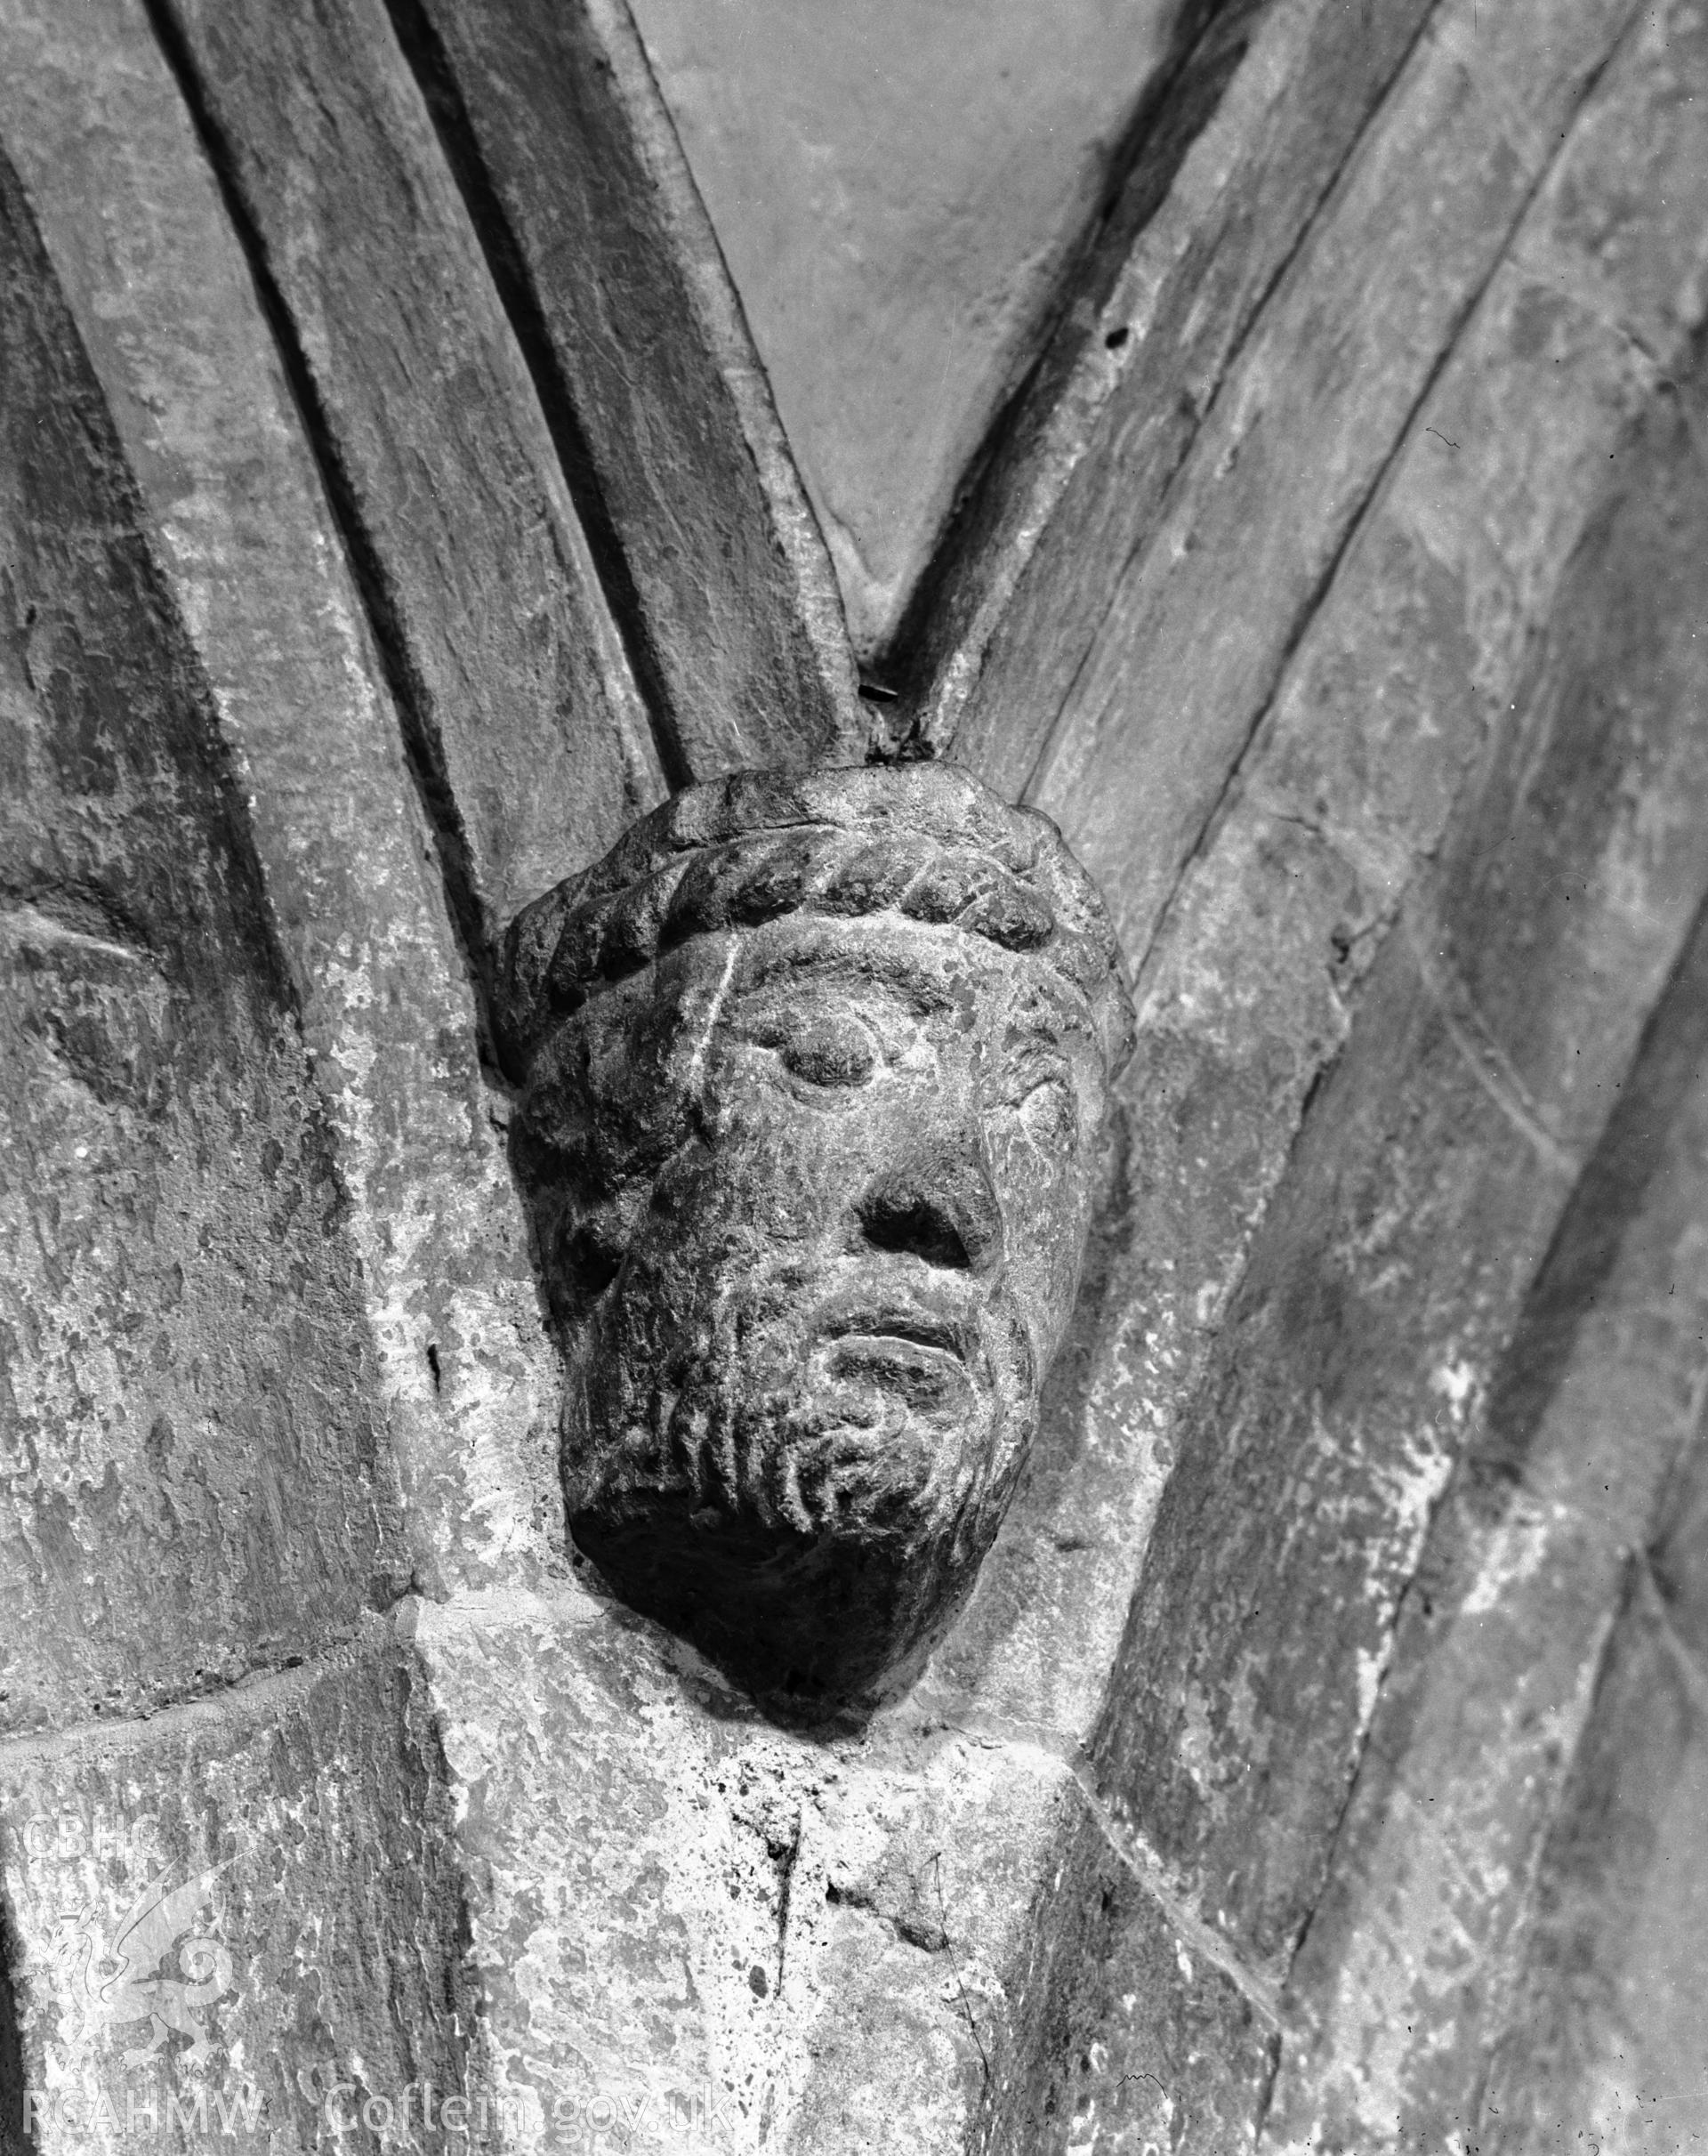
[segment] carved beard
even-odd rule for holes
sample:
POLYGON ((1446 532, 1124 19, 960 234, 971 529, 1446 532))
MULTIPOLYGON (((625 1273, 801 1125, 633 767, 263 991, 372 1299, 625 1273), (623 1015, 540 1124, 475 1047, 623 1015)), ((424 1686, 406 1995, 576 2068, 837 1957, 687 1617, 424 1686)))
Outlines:
POLYGON ((958 1607, 997 1528, 1035 1423, 1035 1359, 1023 1324, 1001 1298, 985 1310, 963 1360, 905 1338, 839 1328, 818 1280, 760 1259, 729 1266, 708 1312, 705 1285, 632 1261, 581 1328, 576 1360, 583 1377, 568 1410, 566 1477, 574 1538, 630 1603, 683 1631, 759 1692, 846 1694, 939 1632, 958 1607))

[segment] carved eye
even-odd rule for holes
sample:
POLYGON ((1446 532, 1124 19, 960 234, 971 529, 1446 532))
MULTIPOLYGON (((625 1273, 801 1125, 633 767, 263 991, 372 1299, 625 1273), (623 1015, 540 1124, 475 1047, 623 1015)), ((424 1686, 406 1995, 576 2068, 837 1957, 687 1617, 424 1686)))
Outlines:
POLYGON ((1064 1078, 1057 1076, 1036 1083, 1019 1103, 1022 1119, 1035 1139, 1070 1143, 1077 1129, 1076 1103, 1071 1087, 1064 1078))
POLYGON ((1067 1074, 1054 1059, 1033 1058, 1021 1069, 1006 1103, 1018 1115, 1023 1128, 1035 1145, 1052 1146, 1073 1143, 1077 1128, 1077 1102, 1067 1074))
POLYGON ((866 1029, 850 1017, 821 1016, 808 1022, 779 1044, 782 1061, 790 1073, 818 1086, 855 1087, 864 1085, 871 1077, 876 1060, 874 1043, 866 1029))

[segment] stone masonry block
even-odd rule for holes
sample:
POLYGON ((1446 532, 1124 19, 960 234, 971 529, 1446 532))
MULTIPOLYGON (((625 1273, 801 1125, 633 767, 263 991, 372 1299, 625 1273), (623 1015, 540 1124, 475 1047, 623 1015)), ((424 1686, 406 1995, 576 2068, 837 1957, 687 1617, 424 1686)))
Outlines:
POLYGON ((481 2096, 481 2058, 460 1974, 462 1902, 448 1838, 450 1802, 422 1687, 390 1628, 375 1620, 360 1641, 318 1667, 262 1679, 121 1730, 93 1729, 0 1748, 0 1854, 28 2119, 39 2156, 125 2156, 236 2147, 266 2156, 391 2147, 375 2122, 414 2115, 413 2150, 467 2149, 463 2137, 423 2128, 423 2102, 481 2096))

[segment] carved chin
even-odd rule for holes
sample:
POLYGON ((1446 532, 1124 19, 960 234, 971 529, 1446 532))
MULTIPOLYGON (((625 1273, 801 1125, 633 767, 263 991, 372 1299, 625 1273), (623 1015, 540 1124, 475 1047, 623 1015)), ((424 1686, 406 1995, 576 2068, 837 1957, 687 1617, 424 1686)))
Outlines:
POLYGON ((658 1383, 634 1351, 660 1334, 632 1307, 589 1345, 589 1382, 565 1442, 571 1533, 627 1603, 685 1635, 759 1697, 827 1708, 869 1700, 881 1680, 904 1681, 959 1607, 996 1528, 1031 1420, 1030 1402, 1010 1373, 914 1326, 914 1334, 882 1328, 880 1318, 811 1327, 805 1341, 776 1325, 746 1329, 725 1307, 725 1321, 698 1339, 670 1339, 658 1383))

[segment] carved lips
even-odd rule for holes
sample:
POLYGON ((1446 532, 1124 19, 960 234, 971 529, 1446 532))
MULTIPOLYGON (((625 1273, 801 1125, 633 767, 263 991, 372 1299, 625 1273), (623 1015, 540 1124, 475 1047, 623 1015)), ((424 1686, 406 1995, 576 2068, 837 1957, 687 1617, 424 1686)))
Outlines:
POLYGON ((951 1317, 922 1304, 899 1303, 832 1319, 817 1328, 828 1352, 826 1360, 834 1376, 847 1374, 890 1387, 918 1410, 942 1416, 965 1416, 972 1404, 969 1394, 979 1382, 975 1373, 982 1361, 976 1313, 951 1317))

